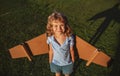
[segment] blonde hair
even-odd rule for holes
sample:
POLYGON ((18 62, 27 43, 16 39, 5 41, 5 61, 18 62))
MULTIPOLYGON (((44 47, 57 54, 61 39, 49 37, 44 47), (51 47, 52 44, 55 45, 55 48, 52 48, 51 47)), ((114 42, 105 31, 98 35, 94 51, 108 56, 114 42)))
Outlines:
POLYGON ((66 16, 65 16, 61 13, 57 12, 53 12, 48 18, 48 22, 46 28, 48 29, 46 30, 47 36, 51 36, 55 33, 52 31, 52 25, 53 27, 52 22, 52 21, 57 20, 63 23, 64 23, 65 28, 65 32, 64 33, 68 36, 70 36, 72 33, 72 31, 69 25, 68 26, 68 22, 66 16))

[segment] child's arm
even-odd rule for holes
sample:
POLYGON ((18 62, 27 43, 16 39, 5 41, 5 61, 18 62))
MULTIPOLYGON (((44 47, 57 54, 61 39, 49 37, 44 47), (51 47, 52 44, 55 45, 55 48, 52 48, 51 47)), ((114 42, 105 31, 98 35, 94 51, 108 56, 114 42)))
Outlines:
POLYGON ((73 64, 75 60, 74 55, 74 50, 72 45, 70 48, 70 52, 72 60, 73 64))
POLYGON ((53 58, 53 53, 52 46, 53 45, 49 44, 49 63, 51 63, 53 58))

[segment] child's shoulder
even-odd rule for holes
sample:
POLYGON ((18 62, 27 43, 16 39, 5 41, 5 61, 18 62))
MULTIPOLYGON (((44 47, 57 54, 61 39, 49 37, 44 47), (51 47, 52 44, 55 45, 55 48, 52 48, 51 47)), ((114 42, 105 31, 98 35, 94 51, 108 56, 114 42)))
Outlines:
POLYGON ((69 37, 69 39, 74 39, 75 37, 74 33, 73 35, 72 33, 69 37))
POLYGON ((50 44, 53 40, 53 36, 48 36, 47 39, 47 43, 50 44))
POLYGON ((53 35, 49 36, 47 38, 51 40, 53 39, 53 35))

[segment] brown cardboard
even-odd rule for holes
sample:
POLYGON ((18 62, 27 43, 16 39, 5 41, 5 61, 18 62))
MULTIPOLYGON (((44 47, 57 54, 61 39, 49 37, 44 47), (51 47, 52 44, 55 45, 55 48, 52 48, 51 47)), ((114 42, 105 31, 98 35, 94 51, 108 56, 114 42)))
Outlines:
POLYGON ((79 57, 84 60, 87 60, 88 61, 86 65, 89 66, 90 63, 92 62, 97 64, 103 66, 107 67, 108 63, 109 62, 111 58, 109 56, 102 52, 101 51, 99 52, 96 47, 93 46, 87 42, 77 36, 76 37, 76 47, 78 51, 79 57))
POLYGON ((9 50, 10 54, 12 58, 21 58, 26 57, 30 60, 28 61, 31 61, 31 59, 27 52, 26 53, 26 49, 22 46, 24 45, 18 45, 10 49, 9 50))
POLYGON ((47 40, 46 34, 41 34, 43 35, 39 35, 39 36, 32 39, 28 41, 25 42, 28 44, 28 45, 33 55, 37 55, 44 54, 48 53, 48 47, 46 39, 47 40))
POLYGON ((99 64, 99 65, 107 67, 109 62, 111 58, 107 55, 101 51, 100 51, 98 55, 93 59, 93 63, 99 64))

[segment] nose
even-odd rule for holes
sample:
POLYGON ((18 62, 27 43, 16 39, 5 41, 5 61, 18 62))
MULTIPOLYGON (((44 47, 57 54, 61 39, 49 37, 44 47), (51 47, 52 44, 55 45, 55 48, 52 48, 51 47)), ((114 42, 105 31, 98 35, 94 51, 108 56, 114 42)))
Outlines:
POLYGON ((62 27, 58 26, 58 31, 61 31, 61 28, 62 27))

